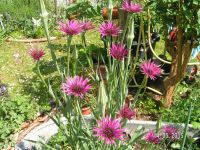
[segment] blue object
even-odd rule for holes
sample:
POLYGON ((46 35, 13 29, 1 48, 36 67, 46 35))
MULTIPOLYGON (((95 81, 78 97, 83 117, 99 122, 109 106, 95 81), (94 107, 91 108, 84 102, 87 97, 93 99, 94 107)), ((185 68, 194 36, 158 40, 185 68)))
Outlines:
POLYGON ((200 51, 200 45, 198 46, 197 47, 192 49, 191 58, 192 59, 196 58, 196 55, 197 57, 200 51))

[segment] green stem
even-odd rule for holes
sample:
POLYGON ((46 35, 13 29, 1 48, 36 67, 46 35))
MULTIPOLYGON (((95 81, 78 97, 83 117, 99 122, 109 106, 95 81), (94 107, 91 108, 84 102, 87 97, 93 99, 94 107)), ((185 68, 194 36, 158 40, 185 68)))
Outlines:
POLYGON ((85 33, 87 32, 82 32, 81 36, 82 42, 84 48, 85 50, 87 46, 86 42, 85 33))
POLYGON ((126 78, 126 72, 124 70, 124 60, 120 62, 120 68, 119 66, 120 70, 119 69, 120 77, 120 83, 121 81, 120 86, 120 108, 122 106, 126 95, 125 91, 127 83, 125 80, 126 78))
POLYGON ((48 28, 48 12, 46 10, 45 5, 43 0, 38 1, 40 2, 41 14, 41 15, 43 22, 45 30, 45 32, 49 45, 50 43, 50 38, 48 28))
POLYGON ((67 74, 69 77, 70 67, 70 49, 72 38, 72 36, 68 36, 67 39, 67 74))
POLYGON ((39 61, 38 60, 36 65, 37 69, 37 73, 39 77, 44 84, 47 89, 48 89, 48 86, 45 81, 40 71, 39 65, 39 61))
POLYGON ((56 66, 56 68, 58 72, 61 76, 62 78, 62 74, 59 67, 57 60, 56 55, 52 47, 51 46, 50 44, 49 46, 50 50, 52 59, 56 66))
POLYGON ((123 94, 127 94, 126 90, 127 88, 128 81, 130 73, 129 67, 130 65, 131 57, 131 53, 132 49, 131 51, 132 44, 134 37, 134 16, 132 16, 134 15, 130 16, 129 23, 129 28, 130 26, 127 38, 127 47, 129 51, 128 52, 128 59, 127 57, 125 66, 126 67, 124 72, 123 81, 123 94))
POLYGON ((88 125, 85 120, 82 114, 80 105, 79 104, 79 100, 76 100, 77 106, 77 107, 79 114, 80 115, 83 122, 88 132, 88 135, 90 133, 88 125))
POLYGON ((46 10, 45 5, 43 0, 38 1, 40 2, 41 13, 41 17, 43 22, 44 30, 45 28, 45 33, 48 43, 51 53, 51 55, 53 62, 54 62, 59 73, 60 75, 61 73, 57 60, 56 56, 51 46, 50 35, 49 36, 48 23, 48 12, 46 10))
POLYGON ((183 135, 183 140, 181 146, 181 150, 184 150, 184 147, 186 140, 188 129, 189 122, 191 117, 192 109, 192 103, 191 101, 188 113, 187 121, 186 122, 183 135))
POLYGON ((108 4, 109 18, 110 22, 112 20, 112 16, 113 6, 112 0, 108 0, 108 4))
POLYGON ((111 67, 111 60, 110 51, 111 41, 111 37, 107 37, 106 43, 107 47, 107 52, 108 62, 109 68, 108 66, 109 70, 108 68, 109 72, 110 72, 112 68, 111 67))
POLYGON ((121 45, 123 43, 125 38, 126 32, 128 28, 130 18, 129 14, 128 14, 125 25, 124 29, 122 33, 122 35, 120 41, 121 45))
POLYGON ((137 64, 137 62, 139 58, 139 52, 140 48, 139 50, 141 44, 141 40, 142 28, 142 15, 140 15, 140 29, 139 33, 138 42, 136 53, 135 60, 134 61, 133 68, 131 72, 131 76, 133 76, 133 80, 137 86, 137 83, 134 76, 137 64))
MULTIPOLYGON (((141 21, 142 25, 141 24, 142 29, 142 40, 144 49, 145 59, 146 61, 147 59, 147 54, 146 43, 144 31, 144 23, 142 19, 142 23, 141 21)), ((141 14, 141 18, 144 18, 142 16, 144 15, 141 14)))
POLYGON ((142 89, 146 87, 147 81, 147 79, 145 75, 142 82, 142 83, 139 88, 134 98, 134 101, 133 106, 134 108, 138 100, 139 95, 142 89))
POLYGON ((132 44, 134 37, 134 16, 131 16, 130 20, 129 24, 130 22, 130 27, 127 39, 127 47, 129 50, 128 54, 128 58, 126 60, 126 73, 128 73, 128 68, 130 64, 131 56, 131 50, 132 44))

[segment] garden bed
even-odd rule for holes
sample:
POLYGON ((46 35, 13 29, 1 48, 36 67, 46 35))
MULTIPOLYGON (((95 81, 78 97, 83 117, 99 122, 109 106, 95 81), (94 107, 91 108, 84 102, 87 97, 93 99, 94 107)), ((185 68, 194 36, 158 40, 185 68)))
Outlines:
MULTIPOLYGON (((52 119, 49 119, 48 121, 41 124, 31 131, 20 141, 18 143, 15 147, 16 150, 19 150, 32 149, 36 147, 38 148, 42 146, 38 143, 31 142, 29 141, 42 142, 48 142, 51 138, 53 136, 58 133, 58 131, 59 127, 56 125, 52 119)), ((144 127, 146 131, 151 130, 155 130, 156 128, 157 122, 155 121, 151 121, 133 120, 129 120, 126 125, 127 133, 134 133, 138 127, 144 127)), ((188 135, 189 137, 196 138, 200 138, 199 131, 198 129, 194 129, 192 125, 190 124, 189 123, 188 135)), ((177 124, 164 122, 160 125, 172 125, 176 126, 182 131, 184 127, 184 124, 177 124)), ((84 117, 87 122, 91 122, 89 121, 92 120, 92 117, 93 116, 89 115, 84 117)), ((63 124, 66 124, 67 122, 66 118, 63 117, 60 119, 63 124)))
POLYGON ((3 83, 0 87, 0 141, 0 150, 15 146, 16 150, 35 149, 64 149, 68 146, 72 149, 111 150, 132 149, 137 150, 162 149, 166 150, 177 149, 177 144, 180 150, 200 148, 199 142, 200 114, 199 110, 200 84, 197 66, 188 67, 188 63, 197 65, 190 57, 192 51, 200 42, 199 23, 200 15, 193 14, 199 14, 200 4, 195 1, 191 2, 185 1, 178 2, 174 1, 145 1, 136 3, 128 0, 116 1, 110 0, 106 1, 99 1, 93 4, 88 1, 75 2, 58 11, 56 0, 54 5, 43 0, 37 5, 31 1, 26 3, 22 0, 18 0, 14 3, 0 2, 0 8, 11 7, 1 12, 3 16, 1 24, 5 23, 5 30, 0 32, 3 42, 1 50, 2 57, 0 61, 0 77, 3 83), (49 37, 50 35, 60 37, 61 33, 63 38, 53 42, 58 37, 49 37), (82 115, 87 109, 91 114, 87 116, 82 115), (12 8, 16 10, 4 15, 12 8), (17 13, 23 9, 25 13, 17 13), (37 39, 35 39, 47 35, 48 37, 37 39), (72 16, 78 14, 73 18, 67 16, 72 16), (28 58, 32 58, 32 63, 28 58), (51 110, 56 110, 53 114, 51 110), (171 146, 175 143, 175 148, 171 146))

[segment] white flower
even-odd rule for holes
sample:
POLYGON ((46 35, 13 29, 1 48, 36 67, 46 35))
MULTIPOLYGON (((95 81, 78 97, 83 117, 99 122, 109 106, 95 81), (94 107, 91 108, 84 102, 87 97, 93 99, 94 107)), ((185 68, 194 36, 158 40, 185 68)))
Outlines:
POLYGON ((34 18, 32 18, 32 23, 33 21, 34 26, 38 27, 41 26, 41 19, 38 19, 38 20, 34 18))

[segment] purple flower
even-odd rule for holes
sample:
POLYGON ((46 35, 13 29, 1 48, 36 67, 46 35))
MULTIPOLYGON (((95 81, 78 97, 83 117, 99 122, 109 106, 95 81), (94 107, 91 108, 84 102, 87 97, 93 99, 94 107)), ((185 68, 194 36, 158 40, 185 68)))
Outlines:
POLYGON ((139 4, 134 3, 130 2, 127 0, 125 0, 122 5, 122 9, 128 12, 133 13, 138 13, 142 11, 143 10, 141 5, 139 4))
POLYGON ((153 63, 155 62, 151 62, 151 60, 150 59, 149 61, 145 62, 143 62, 140 66, 141 72, 147 76, 147 78, 151 78, 153 80, 157 79, 156 78, 156 76, 160 76, 161 74, 161 70, 159 66, 153 63))
POLYGON ((145 136, 145 141, 155 144, 158 144, 159 143, 161 139, 160 140, 159 135, 158 137, 154 131, 150 130, 145 136))
POLYGON ((82 21, 81 26, 84 31, 90 30, 94 28, 95 28, 92 23, 91 21, 86 21, 88 22, 83 22, 82 21))
POLYGON ((76 97, 80 97, 82 99, 84 95, 85 94, 91 89, 91 85, 89 83, 88 85, 89 79, 86 78, 85 80, 82 76, 75 76, 73 77, 68 77, 65 84, 64 82, 62 85, 63 92, 67 94, 68 95, 72 95, 76 97))
POLYGON ((101 34, 103 37, 106 36, 118 36, 119 31, 119 27, 112 22, 110 21, 106 22, 105 22, 101 25, 99 30, 101 34))
POLYGON ((77 20, 69 20, 65 23, 61 22, 59 24, 60 31, 61 31, 66 34, 69 35, 76 35, 82 32, 83 31, 82 26, 77 20))
POLYGON ((106 144, 115 144, 115 140, 123 140, 124 134, 123 135, 124 129, 121 128, 120 120, 118 119, 113 119, 112 121, 112 118, 107 116, 105 117, 107 118, 102 118, 102 120, 101 121, 97 121, 98 125, 97 127, 94 127, 93 131, 97 133, 94 135, 99 137, 99 140, 101 140, 105 141, 106 144))
POLYGON ((127 57, 128 51, 125 47, 125 45, 119 43, 117 44, 112 44, 111 48, 110 49, 110 53, 112 57, 118 60, 122 61, 123 60, 126 55, 127 57))
POLYGON ((165 125, 164 127, 163 125, 162 132, 164 133, 164 137, 167 138, 171 139, 172 140, 178 139, 179 137, 178 129, 174 127, 169 125, 165 125))
POLYGON ((30 56, 35 60, 33 61, 39 61, 45 54, 44 50, 42 49, 39 50, 35 48, 31 48, 29 51, 30 56))
POLYGON ((119 117, 125 119, 129 119, 127 120, 133 119, 134 115, 135 117, 135 112, 127 105, 126 105, 120 109, 119 113, 119 117))

